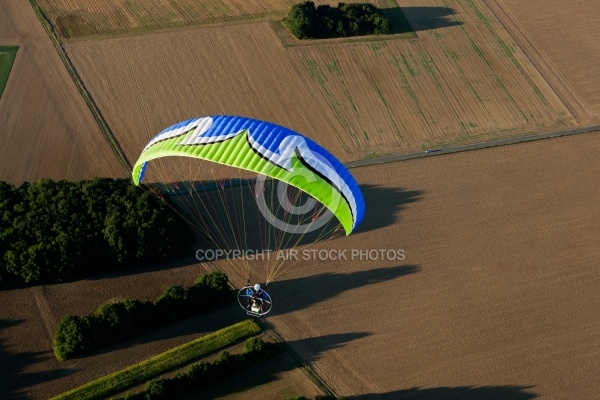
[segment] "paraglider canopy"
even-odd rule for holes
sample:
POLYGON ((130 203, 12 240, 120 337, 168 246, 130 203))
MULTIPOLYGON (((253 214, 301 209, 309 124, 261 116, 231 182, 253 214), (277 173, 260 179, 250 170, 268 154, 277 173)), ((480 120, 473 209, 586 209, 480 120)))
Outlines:
POLYGON ((308 194, 328 208, 339 221, 348 236, 359 225, 364 216, 364 200, 357 183, 342 163, 323 148, 304 136, 287 128, 268 122, 237 116, 208 116, 183 121, 162 131, 149 142, 143 150, 132 171, 133 182, 137 185, 143 181, 149 161, 162 157, 177 156, 196 158, 255 172, 260 176, 273 178, 293 186, 308 194))
POLYGON ((249 279, 252 271, 264 270, 267 275, 258 281, 268 284, 280 271, 284 264, 289 265, 289 258, 280 256, 283 251, 320 242, 343 234, 350 235, 363 220, 365 207, 363 196, 357 183, 340 161, 323 148, 308 138, 287 128, 268 122, 237 116, 207 116, 184 121, 167 128, 150 140, 141 153, 132 171, 133 182, 138 185, 142 182, 176 209, 197 231, 196 259, 201 262, 215 261, 218 269, 223 257, 231 268, 245 274, 238 279, 249 279))

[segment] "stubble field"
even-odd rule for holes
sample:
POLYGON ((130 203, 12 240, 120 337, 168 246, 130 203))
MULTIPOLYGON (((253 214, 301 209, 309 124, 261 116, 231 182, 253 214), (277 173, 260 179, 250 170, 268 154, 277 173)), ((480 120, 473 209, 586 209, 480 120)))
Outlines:
POLYGON ((594 2, 582 1, 562 2, 554 0, 544 2, 516 0, 486 0, 493 8, 495 13, 514 35, 523 47, 533 46, 533 50, 528 52, 539 69, 546 70, 547 79, 551 79, 555 89, 572 109, 585 121, 597 122, 600 116, 600 79, 597 72, 600 61, 600 28, 596 22, 600 17, 600 9, 594 2))
MULTIPOLYGON (((251 1, 247 0, 161 0, 150 3, 140 0, 110 0, 100 3, 89 0, 80 1, 62 0, 36 0, 64 38, 74 38, 95 35, 119 35, 144 32, 160 29, 216 23, 231 23, 261 20, 281 19, 296 1, 292 0, 251 1)), ((315 5, 328 4, 335 6, 339 2, 328 0, 316 0, 315 5)), ((386 4, 393 0, 379 0, 374 3, 386 4)), ((368 0, 358 0, 354 3, 366 3, 368 0)))
POLYGON ((35 181, 42 177, 58 179, 82 179, 97 176, 120 177, 125 176, 125 172, 118 162, 62 63, 47 34, 27 1, 0 0, 0 45, 18 45, 19 49, 0 103, 0 180, 18 184, 24 181, 35 181))
POLYGON ((428 2, 424 5, 406 4, 406 16, 419 35, 419 39, 371 41, 361 43, 338 41, 305 45, 284 46, 268 22, 204 28, 98 41, 75 42, 66 45, 68 52, 129 158, 134 159, 149 138, 173 122, 200 115, 223 114, 249 115, 291 127, 315 139, 344 161, 518 135, 573 126, 577 122, 506 32, 481 2, 428 2))

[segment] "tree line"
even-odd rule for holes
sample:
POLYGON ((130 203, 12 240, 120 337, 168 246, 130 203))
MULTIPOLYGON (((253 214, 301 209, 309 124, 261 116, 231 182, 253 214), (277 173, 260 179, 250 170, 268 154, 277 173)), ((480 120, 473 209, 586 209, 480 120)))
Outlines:
POLYGON ((339 3, 337 7, 326 5, 320 5, 316 8, 313 1, 307 1, 293 5, 283 23, 294 36, 299 39, 315 39, 357 36, 375 34, 391 34, 391 21, 385 17, 380 9, 369 3, 359 3, 353 4, 339 3))
POLYGON ((92 314, 81 316, 68 315, 62 318, 57 327, 53 347, 56 358, 62 360, 78 357, 93 350, 121 341, 132 338, 153 329, 196 315, 209 312, 224 306, 235 299, 229 288, 227 275, 220 271, 213 271, 198 278, 193 285, 187 288, 177 285, 167 287, 156 301, 125 300, 103 304, 92 314))
POLYGON ((154 400, 171 399, 201 388, 211 384, 218 380, 228 378, 259 363, 267 361, 277 355, 282 350, 277 343, 265 342, 259 337, 248 338, 244 343, 244 348, 242 354, 232 354, 227 351, 222 351, 214 362, 199 362, 190 366, 185 372, 181 372, 170 378, 161 377, 147 382, 143 391, 137 393, 129 392, 123 397, 114 400, 154 400))
POLYGON ((88 273, 131 266, 146 262, 157 262, 182 253, 189 248, 192 238, 191 228, 178 216, 173 207, 149 190, 135 186, 127 179, 98 178, 75 182, 44 179, 34 183, 25 182, 19 187, 0 181, 0 289, 44 283, 61 282, 67 279, 88 273))

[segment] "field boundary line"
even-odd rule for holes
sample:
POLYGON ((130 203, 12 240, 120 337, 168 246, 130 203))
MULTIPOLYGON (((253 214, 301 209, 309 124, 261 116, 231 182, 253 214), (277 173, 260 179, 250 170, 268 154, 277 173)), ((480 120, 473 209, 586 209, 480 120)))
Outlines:
POLYGON ((198 338, 164 352, 157 354, 138 363, 104 376, 54 397, 50 400, 81 399, 90 399, 105 398, 110 395, 121 391, 152 378, 184 366, 191 361, 215 352, 241 340, 259 334, 262 328, 252 320, 247 319, 198 338))
POLYGON ((419 39, 418 33, 414 31, 405 33, 385 34, 375 34, 345 37, 331 38, 307 39, 297 39, 287 30, 280 19, 276 21, 261 21, 268 23, 271 29, 281 44, 285 48, 297 48, 319 46, 332 46, 353 45, 367 43, 392 41, 401 40, 415 40, 419 39))
POLYGON ((591 110, 586 102, 577 92, 552 61, 535 41, 507 7, 502 0, 484 0, 484 2, 490 10, 525 54, 529 60, 572 115, 580 121, 585 120, 590 118, 591 110))
POLYGON ((498 140, 445 148, 435 149, 430 149, 420 152, 412 153, 368 159, 350 162, 344 164, 346 168, 355 168, 407 160, 469 151, 530 142, 535 141, 587 133, 600 132, 600 125, 589 126, 559 131, 550 132, 526 136, 498 140))
POLYGON ((48 334, 50 344, 53 340, 55 332, 52 331, 53 320, 52 315, 52 310, 49 304, 45 295, 45 286, 37 286, 31 289, 33 296, 44 327, 48 334))
POLYGON ((334 390, 319 376, 309 364, 305 363, 302 359, 287 343, 276 331, 270 324, 265 321, 259 320, 257 322, 263 329, 266 332, 278 343, 282 346, 285 350, 294 360, 302 370, 315 385, 327 395, 337 398, 338 397, 334 390))
POLYGON ((82 81, 76 69, 60 41, 47 16, 39 6, 36 0, 29 0, 31 6, 38 17, 57 51, 59 56, 94 118, 100 130, 110 146, 118 160, 126 171, 131 172, 132 166, 126 156, 120 145, 98 107, 82 81))

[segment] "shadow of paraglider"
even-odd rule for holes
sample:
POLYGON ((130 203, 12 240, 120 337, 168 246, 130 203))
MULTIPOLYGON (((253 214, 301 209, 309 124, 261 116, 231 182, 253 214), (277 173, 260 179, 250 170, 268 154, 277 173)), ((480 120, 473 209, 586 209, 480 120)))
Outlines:
POLYGON ((285 293, 285 296, 277 297, 277 311, 278 315, 302 309, 338 296, 342 293, 353 290, 357 288, 395 279, 418 272, 421 268, 416 265, 403 265, 401 266, 378 268, 348 273, 327 273, 281 281, 275 281, 269 284, 268 289, 271 294, 285 293), (309 291, 304 290, 309 287, 309 291))
POLYGON ((468 386, 403 389, 381 394, 368 394, 356 396, 346 396, 345 399, 350 400, 431 400, 435 399, 452 400, 529 400, 538 397, 537 395, 528 391, 533 386, 503 385, 501 386, 468 386))
MULTIPOLYGON (((293 187, 283 201, 278 181, 269 181, 263 191, 269 193, 268 200, 262 203, 257 200, 257 189, 253 179, 233 184, 216 184, 212 182, 194 183, 193 193, 179 192, 171 197, 171 201, 181 209, 181 213, 197 232, 196 249, 251 249, 258 252, 278 251, 346 236, 340 223, 324 206, 315 204, 302 214, 295 216, 280 204, 289 200, 297 210, 309 204, 311 197, 293 187), (319 219, 328 219, 323 225, 319 224, 319 219), (266 203, 269 209, 265 210, 266 203)), ((362 233, 382 228, 397 223, 400 218, 399 213, 409 204, 420 200, 424 191, 367 184, 360 187, 365 203, 365 216, 354 233, 362 233)))
POLYGON ((376 185, 361 185, 361 188, 365 202, 365 216, 362 222, 357 228, 355 233, 362 233, 371 231, 386 227, 397 223, 400 219, 400 213, 408 205, 416 202, 420 200, 424 193, 422 190, 410 190, 400 187, 384 187, 376 185))

